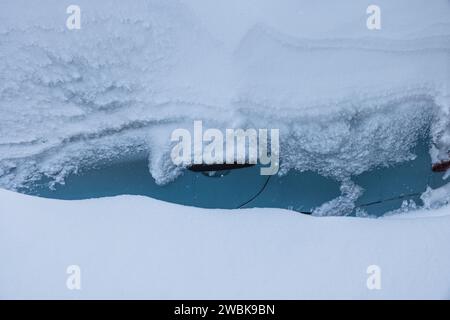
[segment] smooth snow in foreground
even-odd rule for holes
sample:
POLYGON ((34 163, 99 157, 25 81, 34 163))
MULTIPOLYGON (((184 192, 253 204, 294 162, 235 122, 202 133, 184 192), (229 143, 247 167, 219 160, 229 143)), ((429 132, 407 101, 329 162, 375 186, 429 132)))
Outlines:
POLYGON ((0 298, 180 298, 184 299, 245 298, 259 299, 332 298, 361 298, 365 299, 392 298, 450 298, 450 207, 379 219, 341 218, 337 217, 314 218, 278 209, 220 210, 206 210, 170 204, 140 196, 125 196, 79 201, 59 201, 32 197, 0 189, 0 298), (73 291, 66 289, 66 268, 70 265, 80 265, 82 291, 73 291), (370 265, 378 265, 381 269, 381 290, 369 290, 365 284, 369 275, 365 272, 370 265))

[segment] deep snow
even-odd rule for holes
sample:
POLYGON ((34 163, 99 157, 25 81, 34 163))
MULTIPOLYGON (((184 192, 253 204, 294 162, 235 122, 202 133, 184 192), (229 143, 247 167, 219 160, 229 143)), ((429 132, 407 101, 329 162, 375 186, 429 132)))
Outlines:
MULTIPOLYGON (((120 1, 77 1, 82 10, 82 30, 72 31, 65 29, 66 7, 72 2, 51 0, 37 2, 7 0, 0 3, 0 186, 14 191, 44 174, 61 183, 69 173, 105 160, 148 157, 150 173, 159 184, 169 182, 180 173, 170 162, 170 134, 174 128, 191 128, 194 120, 204 120, 205 126, 219 128, 279 128, 281 136, 281 175, 290 169, 311 170, 344 182, 343 190, 349 190, 349 177, 379 167, 407 161, 416 157, 411 151, 417 140, 431 130, 434 160, 445 159, 450 148, 449 128, 450 44, 450 4, 447 0, 377 1, 382 11, 382 30, 370 32, 366 27, 366 8, 372 2, 359 0, 335 1, 274 1, 208 1, 204 0, 166 1, 160 0, 124 2, 120 1)), ((346 203, 352 203, 359 193, 344 194, 346 203)), ((328 206, 327 215, 344 210, 328 206)))
POLYGON ((0 298, 112 298, 231 299, 362 298, 366 299, 393 298, 450 299, 450 208, 446 207, 436 210, 376 219, 328 217, 324 218, 311 217, 279 209, 207 210, 164 203, 147 197, 127 196, 78 201, 66 201, 43 199, 0 190, 0 298), (66 288, 66 267, 77 264, 81 269, 81 291, 71 291, 66 288), (378 265, 381 269, 381 290, 368 290, 366 269, 371 265, 378 265))
POLYGON ((61 183, 68 174, 104 161, 148 158, 149 170, 157 183, 168 183, 180 173, 169 161, 170 134, 174 128, 191 128, 194 120, 204 120, 205 126, 220 128, 280 128, 282 173, 291 169, 312 170, 341 181, 344 196, 324 205, 323 215, 339 214, 360 195, 350 176, 413 159, 412 147, 429 132, 433 143, 430 152, 435 162, 446 158, 450 143, 450 1, 446 0, 376 0, 382 11, 382 29, 374 32, 366 29, 366 8, 373 1, 221 0, 77 1, 82 10, 82 30, 69 32, 65 27, 67 0, 1 0, 0 5, 0 188, 0 244, 0 298, 439 298, 450 299, 450 232, 449 185, 422 195, 426 209, 411 211, 408 205, 393 216, 377 219, 308 217, 280 209, 205 210, 164 203, 150 198, 130 196, 79 201, 58 201, 32 197, 12 192, 43 175, 61 183), (66 288, 66 267, 75 264, 82 268, 82 291, 71 291, 66 288), (367 290, 367 266, 376 264, 382 269, 382 290, 367 290))

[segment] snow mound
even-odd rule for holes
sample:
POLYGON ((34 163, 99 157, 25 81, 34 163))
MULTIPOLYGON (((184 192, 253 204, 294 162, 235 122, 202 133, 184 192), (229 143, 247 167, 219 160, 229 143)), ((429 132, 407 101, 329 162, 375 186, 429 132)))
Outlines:
POLYGON ((378 219, 342 218, 337 217, 315 218, 279 209, 207 210, 170 204, 145 197, 127 196, 78 201, 58 201, 27 196, 0 189, 0 298, 9 299, 29 298, 36 299, 118 299, 335 299, 450 299, 450 287, 450 211, 448 207, 430 211, 424 210, 411 214, 378 219), (68 290, 66 286, 66 268, 71 265, 78 265, 81 271, 81 290, 68 290), (380 291, 367 288, 368 266, 377 266, 381 272, 380 291))
POLYGON ((149 171, 159 184, 167 183, 181 173, 169 161, 171 131, 176 128, 192 128, 193 120, 203 120, 205 126, 219 128, 280 128, 282 174, 291 169, 315 171, 347 183, 351 177, 380 166, 387 166, 413 159, 412 148, 421 136, 431 133, 437 160, 447 158, 450 144, 450 3, 446 1, 379 1, 385 22, 381 31, 367 31, 365 6, 356 0, 340 4, 325 2, 333 11, 321 9, 310 0, 301 4, 291 1, 248 1, 238 14, 234 9, 238 2, 220 2, 213 7, 206 1, 134 1, 132 5, 119 1, 79 1, 83 16, 82 30, 70 31, 65 28, 65 9, 70 2, 49 0, 25 5, 33 15, 21 13, 22 1, 2 0, 0 15, 0 186, 14 190, 44 175, 60 183, 68 174, 103 161, 126 161, 132 158, 149 157, 149 171))

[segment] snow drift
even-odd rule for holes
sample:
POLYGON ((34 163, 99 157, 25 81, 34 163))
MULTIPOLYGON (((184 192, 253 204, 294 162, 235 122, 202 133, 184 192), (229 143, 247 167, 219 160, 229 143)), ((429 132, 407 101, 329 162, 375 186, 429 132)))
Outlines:
POLYGON ((65 299, 333 299, 450 299, 450 232, 450 212, 448 207, 387 218, 371 219, 333 217, 315 218, 279 209, 207 210, 165 203, 146 197, 126 196, 78 201, 60 201, 32 197, 0 189, 0 298, 65 299), (81 268, 81 290, 68 290, 66 286, 66 268, 75 264, 81 268), (381 271, 381 290, 369 290, 367 286, 367 267, 377 265, 381 271))
POLYGON ((350 177, 372 169, 410 160, 416 156, 410 151, 421 136, 431 136, 434 161, 446 159, 450 148, 450 3, 446 1, 377 1, 382 10, 382 30, 370 32, 365 26, 367 1, 325 1, 319 5, 312 1, 215 1, 214 5, 206 1, 135 1, 131 4, 120 1, 77 1, 82 10, 82 30, 70 31, 65 28, 67 1, 47 0, 39 3, 5 0, 0 5, 0 185, 13 191, 44 175, 62 183, 68 174, 103 161, 148 157, 150 171, 157 182, 162 184, 173 180, 180 172, 170 163, 170 132, 176 128, 191 128, 194 120, 203 120, 206 126, 223 129, 241 127, 280 129, 281 149, 281 175, 291 169, 312 170, 344 182, 344 190, 351 184, 350 177))

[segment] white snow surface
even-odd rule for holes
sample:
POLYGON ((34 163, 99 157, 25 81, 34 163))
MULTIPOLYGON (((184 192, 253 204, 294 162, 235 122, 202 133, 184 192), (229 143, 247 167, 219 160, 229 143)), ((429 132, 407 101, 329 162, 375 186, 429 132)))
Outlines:
POLYGON ((0 244, 0 298, 275 298, 433 298, 450 299, 450 232, 449 185, 423 193, 425 209, 374 219, 305 216, 281 209, 207 210, 170 204, 145 197, 129 196, 79 201, 59 201, 32 197, 11 192, 44 174, 61 183, 68 174, 104 160, 126 161, 132 158, 148 157, 150 172, 158 183, 168 183, 180 173, 170 163, 170 134, 174 128, 192 129, 193 120, 203 120, 205 128, 279 128, 281 136, 281 175, 290 169, 311 170, 343 181, 342 190, 351 189, 347 198, 333 200, 347 205, 358 197, 358 189, 348 176, 415 158, 410 149, 429 128, 433 144, 431 154, 434 161, 447 159, 450 146, 450 0, 377 0, 382 16, 382 30, 370 32, 366 27, 366 8, 374 1, 226 0, 116 0, 76 1, 82 11, 82 30, 66 30, 66 9, 73 0, 1 0, 0 5, 0 188, 0 244), (79 264, 82 271, 82 291, 66 289, 66 267, 79 264), (368 290, 366 268, 374 264, 382 269, 382 290, 368 290))
POLYGON ((142 299, 146 298, 175 299, 308 299, 324 298, 337 299, 347 298, 370 299, 450 299, 450 207, 429 211, 424 210, 386 218, 311 217, 279 209, 207 210, 171 204, 140 196, 126 196, 78 201, 61 201, 33 197, 0 189, 0 299, 32 298, 84 299, 103 298, 142 299), (68 290, 66 268, 71 265, 78 265, 81 271, 81 290, 68 290), (367 267, 375 264, 381 269, 381 290, 369 290, 365 284, 368 278, 367 267))
POLYGON ((168 183, 180 173, 170 162, 170 132, 176 128, 192 129, 193 120, 203 120, 205 127, 226 128, 280 128, 282 174, 291 169, 312 170, 342 181, 378 166, 386 166, 415 158, 410 150, 420 135, 430 128, 438 159, 446 159, 450 144, 450 2, 446 0, 420 0, 376 1, 382 11, 382 30, 370 31, 366 28, 366 8, 373 2, 360 0, 330 1, 259 0, 178 0, 121 1, 117 0, 77 1, 82 13, 81 30, 70 31, 65 28, 66 8, 72 1, 58 0, 28 1, 24 0, 3 0, 0 4, 0 186, 13 191, 43 174, 61 183, 69 173, 103 160, 149 157, 149 171, 158 183, 168 183))

